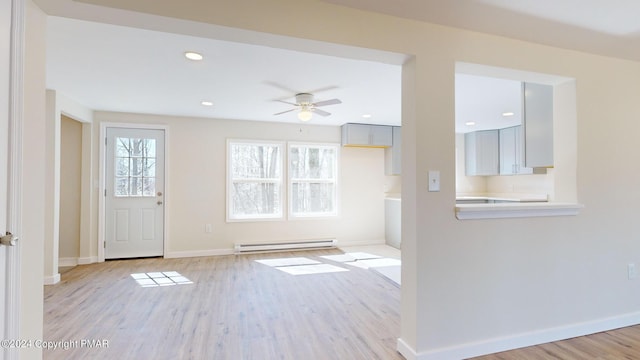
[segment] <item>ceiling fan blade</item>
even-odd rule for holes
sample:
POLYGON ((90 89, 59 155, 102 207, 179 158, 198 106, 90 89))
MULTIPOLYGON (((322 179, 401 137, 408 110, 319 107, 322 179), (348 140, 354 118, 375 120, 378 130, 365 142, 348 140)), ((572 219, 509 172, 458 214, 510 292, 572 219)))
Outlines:
POLYGON ((264 81, 263 83, 270 86, 277 88, 285 92, 290 94, 294 94, 298 92, 297 91, 289 88, 284 85, 278 83, 273 81, 264 81))
POLYGON ((314 106, 318 107, 319 106, 325 106, 329 105, 340 104, 342 103, 341 100, 337 99, 329 99, 331 100, 327 100, 314 103, 314 106))
POLYGON ((307 91, 307 93, 315 94, 316 93, 332 90, 340 88, 337 86, 325 86, 327 87, 318 88, 311 91, 307 91))
POLYGON ((320 109, 314 108, 311 111, 321 116, 328 116, 332 114, 328 112, 320 109))
POLYGON ((275 117, 275 115, 279 115, 293 111, 298 110, 296 109, 292 109, 288 110, 280 112, 273 114, 275 117))
POLYGON ((275 101, 287 104, 294 106, 299 106, 298 104, 282 100, 277 100, 279 99, 275 100, 273 101, 275 101))

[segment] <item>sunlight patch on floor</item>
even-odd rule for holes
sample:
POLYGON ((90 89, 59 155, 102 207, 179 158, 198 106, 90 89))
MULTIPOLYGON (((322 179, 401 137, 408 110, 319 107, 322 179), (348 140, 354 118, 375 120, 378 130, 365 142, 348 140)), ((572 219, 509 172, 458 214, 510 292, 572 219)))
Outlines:
POLYGON ((329 264, 323 264, 321 263, 316 265, 306 265, 292 266, 276 267, 280 270, 293 275, 305 275, 326 273, 345 272, 350 270, 329 264))
POLYGON ((193 284, 193 282, 179 273, 175 271, 167 271, 163 272, 137 273, 131 274, 131 276, 137 283, 143 287, 150 287, 169 286, 178 285, 193 284))
POLYGON ((350 262, 345 262, 345 264, 365 269, 380 267, 395 266, 401 266, 401 261, 396 259, 386 258, 378 258, 376 259, 368 259, 358 260, 350 262))
POLYGON ((324 263, 304 257, 298 257, 296 258, 288 258, 270 259, 254 260, 257 262, 274 268, 292 275, 306 275, 349 271, 348 269, 324 263))
POLYGON ((351 252, 342 254, 336 255, 319 256, 322 258, 334 261, 339 262, 345 263, 359 260, 372 259, 377 259, 382 257, 380 256, 371 254, 363 252, 351 252))
POLYGON ((373 270, 386 277, 395 283, 399 285, 401 284, 401 260, 388 257, 384 257, 363 252, 350 252, 342 254, 336 255, 321 256, 322 258, 342 263, 343 264, 360 268, 373 270))
POLYGON ((292 258, 284 258, 270 259, 256 260, 256 262, 273 267, 306 265, 319 264, 321 262, 304 257, 296 257, 292 258))

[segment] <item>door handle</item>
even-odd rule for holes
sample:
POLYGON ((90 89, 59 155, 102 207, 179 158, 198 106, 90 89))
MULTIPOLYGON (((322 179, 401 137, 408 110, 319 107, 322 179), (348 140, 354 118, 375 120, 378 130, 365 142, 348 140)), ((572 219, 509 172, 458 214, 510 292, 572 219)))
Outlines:
POLYGON ((157 192, 157 196, 161 196, 164 194, 161 192, 157 192))
POLYGON ((6 232, 6 235, 0 237, 0 244, 7 246, 15 246, 17 241, 18 241, 18 237, 15 236, 9 232, 6 232))
POLYGON ((161 205, 164 203, 161 201, 157 201, 157 205, 161 205))

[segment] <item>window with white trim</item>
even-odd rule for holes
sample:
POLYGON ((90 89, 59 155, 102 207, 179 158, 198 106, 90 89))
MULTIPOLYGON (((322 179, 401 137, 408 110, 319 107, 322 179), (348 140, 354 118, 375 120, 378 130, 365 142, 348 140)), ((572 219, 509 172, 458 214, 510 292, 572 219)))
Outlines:
POLYGON ((244 220, 279 219, 283 217, 283 143, 275 142, 261 142, 242 140, 228 140, 228 190, 227 213, 228 220, 244 220))
POLYGON ((337 167, 339 147, 333 144, 308 144, 290 143, 288 151, 289 175, 289 214, 291 218, 308 217, 316 217, 337 216, 338 173, 337 167))

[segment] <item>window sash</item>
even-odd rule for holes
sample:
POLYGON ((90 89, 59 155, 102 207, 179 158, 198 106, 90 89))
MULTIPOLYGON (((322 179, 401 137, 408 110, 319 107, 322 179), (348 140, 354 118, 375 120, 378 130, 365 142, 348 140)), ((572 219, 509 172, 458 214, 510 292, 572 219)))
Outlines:
POLYGON ((290 143, 288 151, 288 193, 289 197, 288 201, 289 217, 294 218, 326 217, 337 216, 338 203, 338 174, 339 146, 332 144, 324 144, 290 143), (330 153, 330 158, 309 158, 311 150, 316 150, 326 156, 330 153), (296 148, 305 150, 306 159, 291 155, 296 148), (295 163, 300 166, 304 169, 293 169, 295 160, 308 162, 303 164, 295 163), (299 174, 305 177, 293 177, 294 174, 299 174), (315 187, 320 193, 312 193, 315 187), (314 160, 318 161, 314 164, 309 164, 314 160))
POLYGON ((283 189, 283 143, 251 141, 247 140, 229 140, 227 148, 228 152, 227 167, 228 186, 227 191, 227 220, 258 220, 281 219, 283 215, 284 194, 283 189), (242 160, 243 164, 234 164, 235 152, 234 146, 242 147, 248 151, 247 155, 254 156, 260 152, 255 147, 275 148, 276 154, 270 153, 267 158, 272 161, 268 164, 262 159, 256 159, 242 160), (245 172, 241 171, 234 174, 235 166, 242 166, 250 164, 253 170, 245 172), (245 177, 249 172, 255 176, 256 172, 268 176, 264 177, 245 177), (260 165, 265 166, 274 166, 270 169, 261 168, 260 165), (243 187, 244 194, 237 191, 239 187, 243 187), (266 170, 271 170, 271 174, 266 174, 266 170), (269 156, 276 156, 271 159, 269 156))

